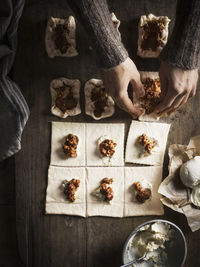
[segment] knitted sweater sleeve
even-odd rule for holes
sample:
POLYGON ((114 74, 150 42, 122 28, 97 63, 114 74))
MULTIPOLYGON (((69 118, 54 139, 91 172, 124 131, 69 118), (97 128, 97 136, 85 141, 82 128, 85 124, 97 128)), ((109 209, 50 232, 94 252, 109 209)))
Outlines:
POLYGON ((122 43, 118 34, 111 19, 111 15, 109 11, 107 1, 105 0, 67 0, 68 3, 77 16, 79 20, 82 24, 86 31, 93 47, 97 55, 97 63, 99 67, 104 68, 110 68, 115 66, 125 61, 128 56, 128 54, 122 43))
POLYGON ((177 11, 175 27, 173 31, 172 35, 170 39, 160 55, 160 59, 169 63, 174 66, 184 69, 193 69, 197 68, 200 69, 200 0, 180 0, 177 7, 177 11))

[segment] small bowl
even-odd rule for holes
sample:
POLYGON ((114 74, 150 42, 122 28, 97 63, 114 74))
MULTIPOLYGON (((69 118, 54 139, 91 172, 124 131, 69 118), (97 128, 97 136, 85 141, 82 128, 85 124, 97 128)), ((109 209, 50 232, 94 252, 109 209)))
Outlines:
MULTIPOLYGON (((128 250, 129 240, 131 243, 133 239, 136 234, 140 229, 141 228, 147 225, 152 224, 157 222, 161 222, 169 224, 174 231, 175 233, 173 237, 173 245, 172 247, 168 246, 164 249, 167 255, 167 259, 166 266, 175 267, 183 267, 186 258, 187 252, 187 247, 186 240, 183 233, 182 232, 178 226, 173 223, 166 220, 163 220, 158 219, 154 220, 151 220, 144 223, 135 228, 133 232, 131 232, 131 233, 126 240, 123 250, 122 258, 123 264, 125 264, 131 261, 128 254, 128 250)), ((147 267, 154 266, 146 261, 146 264, 142 266, 149 266, 147 267)), ((134 255, 131 254, 133 260, 135 259, 134 255)), ((133 254, 134 254, 134 249, 132 250, 133 254)))

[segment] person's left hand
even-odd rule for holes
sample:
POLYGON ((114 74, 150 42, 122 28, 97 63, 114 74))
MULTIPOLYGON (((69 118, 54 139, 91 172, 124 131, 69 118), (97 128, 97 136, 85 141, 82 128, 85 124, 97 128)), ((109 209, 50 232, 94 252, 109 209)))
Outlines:
POLYGON ((198 69, 186 70, 175 67, 171 65, 166 62, 161 62, 160 70, 159 72, 161 84, 161 94, 160 103, 156 107, 154 112, 161 116, 166 113, 169 115, 178 109, 187 102, 189 98, 194 96, 196 92, 196 88, 198 79, 198 69))

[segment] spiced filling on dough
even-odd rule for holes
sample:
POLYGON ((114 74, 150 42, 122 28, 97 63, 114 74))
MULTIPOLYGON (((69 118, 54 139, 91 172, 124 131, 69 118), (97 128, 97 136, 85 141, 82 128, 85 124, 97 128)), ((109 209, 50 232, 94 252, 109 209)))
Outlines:
POLYGON ((160 99, 161 90, 160 83, 160 79, 158 78, 155 79, 147 78, 142 82, 144 86, 145 93, 144 97, 143 97, 140 99, 141 105, 145 110, 146 112, 146 114, 148 114, 152 113, 156 105, 159 103, 160 99))
POLYGON ((64 152, 67 156, 72 158, 77 157, 77 148, 79 140, 79 139, 76 135, 70 134, 69 133, 65 139, 65 142, 63 147, 64 151, 64 152))
POLYGON ((102 155, 108 157, 112 157, 115 152, 115 148, 117 145, 114 141, 109 139, 106 139, 100 143, 100 151, 102 155))
POLYGON ((56 88, 53 89, 57 92, 57 98, 56 96, 55 103, 56 107, 57 107, 64 113, 67 111, 65 110, 70 110, 76 107, 78 103, 78 101, 74 98, 72 90, 72 88, 63 83, 63 86, 56 88), (68 93, 67 91, 68 89, 68 93))
POLYGON ((146 134, 143 134, 137 138, 139 139, 137 140, 139 145, 140 145, 144 148, 144 152, 150 155, 152 153, 152 149, 157 145, 157 141, 153 138, 149 138, 146 134))
POLYGON ((76 191, 80 185, 80 181, 79 179, 75 179, 73 178, 72 180, 64 182, 64 194, 65 194, 67 199, 72 202, 76 201, 75 200, 75 195, 76 191))
POLYGON ((143 203, 150 198, 151 194, 151 190, 147 188, 146 189, 142 188, 141 184, 139 183, 141 182, 136 182, 132 185, 134 185, 134 188, 136 192, 136 200, 141 203, 143 203))
POLYGON ((113 199, 114 195, 113 193, 114 193, 112 189, 109 185, 113 183, 113 179, 112 178, 110 179, 106 177, 107 178, 104 178, 101 182, 100 188, 100 192, 102 195, 105 201, 111 201, 113 199))
POLYGON ((70 46, 70 45, 66 37, 67 34, 69 34, 69 32, 67 24, 57 24, 55 28, 53 30, 53 38, 52 36, 55 46, 55 48, 61 52, 63 54, 65 54, 70 46))
POLYGON ((141 48, 144 50, 149 50, 156 51, 156 49, 160 46, 164 46, 164 44, 162 40, 162 33, 164 28, 165 28, 163 20, 160 17, 158 20, 154 19, 146 22, 143 27, 144 33, 143 40, 141 44, 141 48))
POLYGON ((94 111, 94 115, 97 117, 100 117, 105 110, 105 108, 107 105, 108 96, 106 92, 104 87, 100 87, 94 86, 96 87, 92 89, 91 95, 91 99, 94 103, 94 107, 95 107, 94 111))

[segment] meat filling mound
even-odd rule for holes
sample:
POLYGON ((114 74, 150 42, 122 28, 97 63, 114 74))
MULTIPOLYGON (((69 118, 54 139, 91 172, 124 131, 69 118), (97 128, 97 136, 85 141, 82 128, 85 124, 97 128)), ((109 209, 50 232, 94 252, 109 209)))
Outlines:
POLYGON ((102 155, 108 157, 112 157, 115 152, 115 148, 117 145, 114 141, 109 139, 106 139, 100 143, 100 151, 102 155))
POLYGON ((146 134, 142 134, 142 135, 138 137, 138 144, 142 146, 143 146, 144 150, 145 153, 150 154, 152 153, 152 149, 157 145, 157 141, 153 138, 149 138, 146 134))
POLYGON ((148 21, 142 26, 144 31, 144 33, 143 40, 141 44, 141 48, 144 50, 149 50, 156 51, 156 49, 160 46, 164 46, 164 44, 162 40, 162 33, 164 28, 165 28, 164 24, 163 19, 159 18, 161 19, 155 19, 148 21))
POLYGON ((69 32, 68 31, 67 24, 57 24, 53 30, 53 38, 52 36, 55 46, 55 47, 58 51, 59 49, 61 53, 64 54, 66 53, 70 45, 66 37, 66 36, 69 32))
POLYGON ((106 178, 104 178, 101 182, 100 188, 100 192, 102 195, 105 201, 110 201, 112 200, 114 196, 113 193, 114 193, 112 189, 109 185, 113 183, 113 179, 111 178, 112 179, 106 178))
POLYGON ((56 96, 55 103, 56 107, 57 107, 64 113, 67 111, 65 110, 70 110, 76 107, 78 102, 74 97, 73 94, 72 89, 71 87, 66 85, 63 82, 63 86, 56 88, 53 89, 57 92, 57 98, 56 96), (68 93, 66 93, 67 91, 68 88, 68 93))
POLYGON ((141 203, 143 203, 150 198, 151 194, 151 190, 149 189, 143 189, 140 183, 141 182, 136 182, 132 185, 134 185, 134 189, 136 190, 136 200, 141 203))
POLYGON ((105 110, 105 108, 107 105, 108 96, 106 92, 104 87, 94 87, 91 93, 91 99, 94 103, 95 108, 94 110, 94 114, 96 117, 100 117, 105 110))
POLYGON ((145 93, 144 97, 141 98, 141 106, 146 110, 146 114, 148 114, 152 113, 156 105, 159 103, 160 99, 161 90, 160 85, 160 80, 158 77, 157 79, 145 78, 147 79, 143 82, 145 93))
POLYGON ((69 133, 65 139, 65 142, 63 147, 64 151, 65 154, 70 158, 78 157, 77 156, 77 148, 79 140, 79 139, 76 135, 70 134, 69 133))
POLYGON ((73 179, 65 183, 64 194, 65 194, 67 199, 72 202, 76 201, 75 200, 75 193, 78 188, 80 185, 80 180, 78 179, 74 179, 73 177, 73 179))

